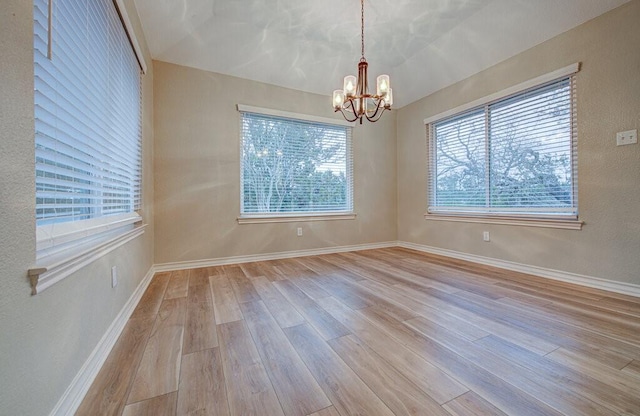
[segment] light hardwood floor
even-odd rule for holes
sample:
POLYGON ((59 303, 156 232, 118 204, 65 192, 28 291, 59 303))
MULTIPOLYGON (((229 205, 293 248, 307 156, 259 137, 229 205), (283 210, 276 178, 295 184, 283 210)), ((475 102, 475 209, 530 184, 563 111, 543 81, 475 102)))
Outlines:
POLYGON ((342 416, 413 415, 640 415, 640 299, 398 248, 393 248, 169 272, 156 274, 76 414, 81 415, 258 415, 342 416))

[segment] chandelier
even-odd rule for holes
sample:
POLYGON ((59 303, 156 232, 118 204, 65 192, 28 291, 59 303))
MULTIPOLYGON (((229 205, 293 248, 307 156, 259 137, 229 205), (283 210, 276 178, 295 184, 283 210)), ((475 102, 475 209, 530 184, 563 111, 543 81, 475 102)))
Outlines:
POLYGON ((361 56, 358 66, 358 76, 349 75, 344 77, 343 90, 335 90, 333 93, 333 100, 334 112, 340 111, 345 119, 349 122, 359 121, 361 125, 364 117, 371 122, 379 120, 383 112, 390 109, 393 102, 392 90, 390 86, 388 75, 381 75, 377 77, 377 87, 375 95, 370 94, 368 90, 368 76, 367 72, 368 64, 364 55, 364 0, 361 0, 361 56))

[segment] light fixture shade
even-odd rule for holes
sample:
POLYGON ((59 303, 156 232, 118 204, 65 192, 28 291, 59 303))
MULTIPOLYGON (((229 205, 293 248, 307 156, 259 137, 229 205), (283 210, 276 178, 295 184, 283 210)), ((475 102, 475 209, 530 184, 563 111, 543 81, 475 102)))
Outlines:
POLYGON ((333 95, 333 105, 336 110, 340 109, 344 103, 345 97, 344 91, 342 90, 334 90, 333 95))
POLYGON ((384 74, 377 77, 377 94, 378 96, 383 97, 387 94, 390 89, 389 75, 384 74))
POLYGON ((345 96, 347 97, 351 97, 355 96, 356 92, 357 81, 356 77, 352 75, 349 75, 344 77, 344 86, 343 91, 345 96))
POLYGON ((385 103, 387 106, 391 106, 393 103, 393 95, 392 90, 393 89, 389 88, 385 98, 384 99, 385 103))

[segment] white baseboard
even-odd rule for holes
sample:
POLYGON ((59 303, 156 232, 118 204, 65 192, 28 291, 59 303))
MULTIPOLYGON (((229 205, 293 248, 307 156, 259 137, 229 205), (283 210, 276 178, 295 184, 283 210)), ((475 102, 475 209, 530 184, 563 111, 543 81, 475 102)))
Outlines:
POLYGON ((595 277, 497 259, 413 243, 401 241, 390 241, 388 242, 343 246, 304 250, 281 252, 253 255, 228 257, 193 261, 164 263, 153 265, 156 272, 188 269, 249 262, 273 260, 362 250, 395 247, 403 247, 429 253, 463 260, 551 279, 618 293, 636 297, 640 297, 640 285, 618 282, 595 277))
POLYGON ((155 272, 154 266, 152 266, 115 319, 109 327, 73 380, 50 414, 50 416, 62 416, 73 415, 77 410, 99 371, 103 365, 125 326, 128 320, 148 286, 155 272))
POLYGON ((271 253, 254 255, 238 256, 192 261, 176 262, 157 264, 153 267, 156 272, 179 270, 242 263, 283 259, 288 258, 328 254, 343 252, 394 247, 398 246, 398 241, 388 241, 390 242, 375 243, 332 247, 271 253))
POLYGON ((481 264, 529 274, 564 282, 572 283, 588 287, 622 294, 631 296, 640 297, 640 285, 613 281, 591 276, 583 275, 519 263, 491 258, 423 245, 407 242, 399 241, 398 246, 428 253, 464 260, 481 264))

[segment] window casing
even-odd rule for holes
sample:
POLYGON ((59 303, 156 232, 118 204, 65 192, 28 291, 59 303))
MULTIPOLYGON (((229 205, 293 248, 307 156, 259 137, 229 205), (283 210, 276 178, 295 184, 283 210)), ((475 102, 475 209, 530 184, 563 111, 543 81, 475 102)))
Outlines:
POLYGON ((135 212, 141 206, 141 65, 132 47, 113 0, 82 1, 78 0, 34 0, 35 146, 36 170, 36 213, 38 252, 39 258, 70 247, 76 241, 108 231, 111 236, 114 230, 141 219, 135 212))
POLYGON ((577 196, 577 171, 575 93, 575 76, 571 74, 486 103, 428 123, 429 167, 428 214, 452 216, 514 217, 548 219, 577 220, 578 213, 577 196))
POLYGON ((327 216, 337 214, 351 214, 353 210, 353 183, 351 137, 351 127, 316 120, 307 120, 297 114, 290 117, 263 113, 240 110, 241 152, 241 209, 240 218, 261 217, 265 218, 327 216))

